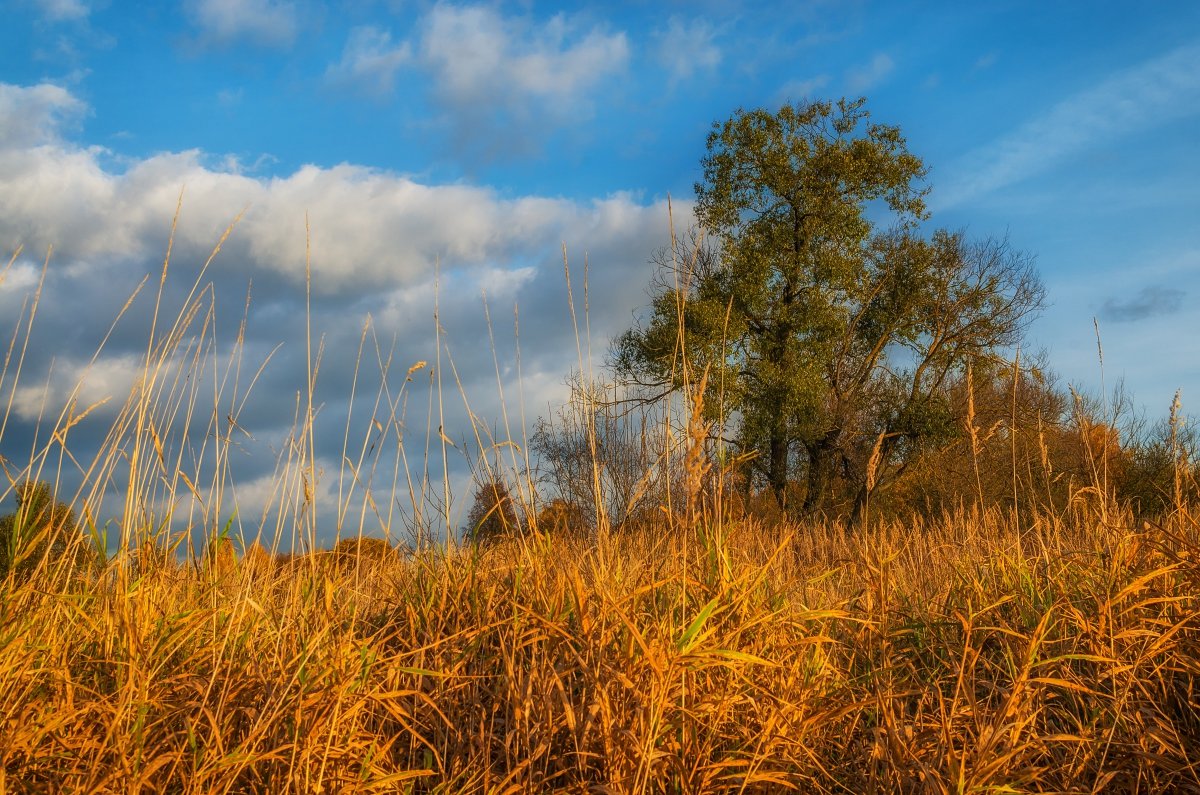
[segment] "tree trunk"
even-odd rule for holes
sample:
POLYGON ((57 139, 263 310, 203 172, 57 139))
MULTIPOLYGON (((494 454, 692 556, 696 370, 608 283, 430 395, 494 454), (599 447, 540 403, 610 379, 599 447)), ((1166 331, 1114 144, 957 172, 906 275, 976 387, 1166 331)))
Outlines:
POLYGON ((769 442, 769 452, 770 456, 768 478, 780 510, 786 510, 786 489, 788 481, 788 441, 783 429, 777 425, 772 431, 769 442))
POLYGON ((866 517, 865 514, 870 494, 865 481, 859 485, 856 493, 851 516, 851 525, 856 527, 862 525, 866 517))
POLYGON ((832 429, 818 440, 805 445, 809 455, 809 464, 807 478, 807 488, 803 505, 803 511, 806 515, 825 510, 828 506, 833 479, 833 474, 839 429, 832 429))

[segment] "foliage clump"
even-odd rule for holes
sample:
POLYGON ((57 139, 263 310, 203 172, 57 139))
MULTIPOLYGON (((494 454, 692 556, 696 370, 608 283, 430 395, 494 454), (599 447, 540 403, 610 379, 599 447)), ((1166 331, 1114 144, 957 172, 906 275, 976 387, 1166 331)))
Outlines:
POLYGON ((233 539, 226 535, 213 536, 206 548, 204 557, 205 565, 209 572, 219 577, 227 576, 234 571, 238 562, 238 558, 233 539))
POLYGON ((539 532, 551 534, 556 537, 586 537, 589 525, 583 509, 576 504, 561 498, 554 498, 537 512, 537 528, 539 532))
POLYGON ((477 485, 474 495, 474 501, 467 518, 466 538, 474 542, 487 542, 511 535, 521 530, 514 500, 506 484, 498 478, 493 478, 477 485))
POLYGON ((70 568, 74 568, 84 560, 84 546, 79 536, 79 527, 72 509, 67 505, 56 500, 50 486, 43 482, 28 481, 15 486, 17 510, 0 518, 0 578, 14 573, 19 579, 25 579, 44 562, 52 565, 66 560, 70 568))

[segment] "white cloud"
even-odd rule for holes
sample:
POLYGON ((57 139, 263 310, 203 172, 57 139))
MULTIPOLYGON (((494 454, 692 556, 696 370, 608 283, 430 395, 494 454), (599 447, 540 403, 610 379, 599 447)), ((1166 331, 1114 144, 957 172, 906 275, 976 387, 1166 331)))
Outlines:
POLYGON ((36 5, 44 17, 53 21, 67 21, 83 19, 89 15, 90 9, 87 2, 83 0, 36 0, 36 5))
POLYGON ((240 87, 235 89, 229 88, 219 90, 216 98, 219 105, 224 108, 231 108, 240 104, 244 98, 244 89, 240 87))
POLYGON ((658 33, 658 60, 668 69, 672 83, 689 78, 698 72, 714 70, 720 63, 722 58, 721 49, 714 43, 715 31, 707 21, 700 19, 686 21, 674 14, 669 20, 666 29, 658 33))
POLYGON ((19 149, 58 139, 63 125, 81 117, 86 111, 86 106, 62 87, 46 84, 24 87, 0 83, 0 152, 19 149))
POLYGON ((952 166, 942 188, 934 192, 931 203, 940 209, 958 205, 1035 175, 1080 152, 1127 135, 1200 113, 1200 44, 1190 44, 1133 67, 1115 73, 1089 89, 1062 100, 1043 115, 1029 121, 1007 135, 971 153, 952 166))
MULTIPOLYGON (((110 168, 105 152, 65 141, 55 113, 87 111, 77 99, 57 88, 0 86, 0 130, 22 129, 0 152, 0 246, 25 245, 26 253, 0 283, 0 318, 16 317, 35 281, 46 246, 55 245, 34 336, 17 394, 18 421, 33 422, 48 384, 52 417, 78 380, 85 378, 81 404, 110 394, 123 403, 144 353, 156 278, 122 320, 103 355, 85 375, 87 363, 132 289, 147 274, 158 274, 180 188, 187 187, 174 242, 163 317, 173 319, 200 267, 234 214, 248 208, 206 276, 213 286, 212 356, 223 362, 243 314, 248 281, 254 283, 247 331, 246 380, 277 342, 282 343, 238 421, 256 440, 240 439, 238 483, 249 483, 246 499, 251 503, 275 459, 269 445, 285 436, 305 371, 305 215, 309 220, 313 277, 312 326, 327 351, 318 381, 323 427, 334 429, 317 441, 319 457, 338 462, 359 333, 368 314, 385 353, 392 344, 400 372, 417 359, 435 360, 433 298, 439 295, 441 325, 475 414, 488 422, 500 415, 495 380, 479 292, 486 289, 501 346, 516 303, 521 304, 521 359, 527 377, 522 395, 531 420, 562 393, 560 380, 577 362, 563 278, 561 245, 566 243, 581 313, 584 260, 588 262, 589 320, 597 362, 603 358, 608 340, 628 326, 632 309, 645 303, 649 255, 670 240, 665 201, 647 202, 625 192, 585 201, 543 196, 505 196, 484 185, 422 183, 408 176, 347 164, 326 168, 309 166, 276 178, 241 174, 218 158, 198 151, 165 153, 110 168)), ((73 452, 84 460, 102 441, 107 408, 72 432, 73 452)), ((470 435, 466 413, 448 397, 445 427, 456 442, 470 435)), ((675 223, 686 226, 691 211, 686 203, 675 203, 675 223)), ((521 390, 505 375, 510 414, 521 390)), ((358 394, 369 403, 373 389, 365 384, 358 394)), ((447 370, 446 390, 457 390, 447 370)), ((421 414, 413 427, 426 427, 421 414)))
POLYGON ((286 0, 188 0, 186 8, 191 19, 200 30, 204 42, 225 45, 237 40, 249 40, 266 46, 285 46, 293 43, 298 27, 298 14, 295 4, 286 0))
MULTIPOLYGON (((31 261, 6 262, 0 269, 0 288, 6 289, 13 294, 27 294, 36 286, 40 277, 40 269, 31 261)), ((15 315, 16 311, 9 314, 15 315)))
POLYGON ((978 58, 973 65, 972 69, 975 71, 985 70, 994 66, 998 59, 998 53, 995 51, 989 51, 978 58))
POLYGON ((829 76, 822 74, 811 78, 792 80, 784 84, 777 93, 776 98, 779 104, 815 99, 817 94, 829 84, 829 76))
POLYGON ((43 420, 53 423, 66 404, 67 399, 74 395, 77 414, 93 405, 105 402, 95 410, 111 418, 120 409, 142 372, 142 360, 135 355, 121 355, 101 359, 90 365, 88 360, 68 356, 57 362, 45 382, 38 384, 27 383, 17 386, 14 392, 13 408, 17 416, 28 421, 36 420, 43 411, 49 413, 43 420))
MULTIPOLYGON (((86 106, 63 90, 47 86, 24 88, 0 84, 0 130, 20 132, 3 136, 8 146, 0 151, 0 244, 12 250, 21 244, 32 258, 54 245, 50 277, 59 276, 53 289, 71 292, 85 305, 99 285, 123 295, 146 273, 157 271, 180 189, 186 188, 172 259, 183 280, 201 263, 235 214, 247 210, 212 267, 214 279, 255 280, 263 305, 273 304, 271 290, 295 293, 304 286, 305 216, 309 218, 314 291, 332 306, 358 300, 383 312, 399 327, 415 323, 421 306, 427 315, 438 262, 444 282, 456 285, 449 300, 470 315, 484 286, 497 298, 562 307, 561 245, 565 242, 577 267, 587 252, 591 266, 593 327, 601 339, 628 323, 630 310, 644 301, 647 257, 668 238, 665 202, 645 203, 626 193, 586 201, 540 196, 502 196, 489 187, 464 184, 426 185, 410 177, 349 164, 326 168, 306 166, 291 174, 272 178, 249 175, 198 151, 164 153, 109 169, 101 150, 81 148, 63 140, 55 118, 62 108, 81 114, 86 106)), ((20 262, 0 290, 10 303, 27 283, 27 265, 20 262)), ((534 346, 558 355, 562 328, 534 346)), ((77 305, 68 301, 43 307, 43 319, 61 304, 69 326, 77 305)), ((687 224, 688 206, 676 203, 676 223, 687 224)), ((95 323, 112 315, 101 311, 95 323)))
POLYGON ((846 84, 849 91, 856 94, 870 89, 881 83, 892 71, 894 67, 894 63, 891 57, 883 53, 878 53, 869 64, 847 71, 846 84))
POLYGON ((439 258, 447 267, 480 267, 527 255, 540 248, 554 256, 559 242, 581 232, 626 210, 626 221, 649 210, 626 195, 591 204, 541 197, 500 198, 491 188, 461 184, 426 185, 404 176, 351 165, 322 168, 307 165, 289 176, 265 179, 209 168, 198 151, 162 154, 134 163, 122 173, 106 171, 93 151, 48 145, 0 153, 0 240, 38 251, 53 243, 60 259, 145 258, 160 246, 180 189, 186 187, 184 210, 176 242, 197 252, 214 242, 231 218, 242 208, 248 208, 221 261, 236 259, 295 281, 302 280, 305 255, 304 215, 308 215, 312 230, 312 263, 319 290, 338 293, 383 286, 401 287, 427 280, 439 258))
POLYGON ((539 26, 514 18, 505 18, 491 8, 481 6, 459 7, 439 4, 429 13, 422 42, 423 57, 435 73, 441 89, 453 101, 493 101, 498 98, 513 100, 524 97, 575 103, 579 95, 605 77, 623 69, 630 53, 624 33, 608 35, 597 29, 590 30, 573 42, 567 41, 575 31, 566 17, 560 14, 539 26))
MULTIPOLYGON (((25 146, 0 150, 0 244, 10 251, 23 244, 26 255, 0 284, 0 316, 16 313, 37 274, 38 258, 53 244, 48 291, 59 297, 43 305, 38 322, 69 329, 83 349, 48 351, 61 360, 59 375, 72 381, 71 358, 86 360, 125 297, 143 276, 158 269, 180 188, 186 188, 172 259, 174 276, 186 284, 238 210, 247 211, 213 265, 212 279, 236 284, 225 300, 237 302, 250 279, 256 284, 255 301, 262 311, 287 323, 299 310, 294 303, 304 284, 306 213, 310 223, 315 310, 352 304, 372 313, 390 329, 427 336, 437 266, 440 262, 445 317, 457 317, 476 340, 480 289, 507 306, 517 301, 536 310, 523 323, 538 331, 526 344, 527 363, 543 357, 566 373, 574 346, 561 346, 568 319, 562 282, 561 246, 565 241, 576 269, 588 254, 592 285, 592 328, 600 341, 627 325, 631 309, 644 302, 648 255, 668 240, 665 203, 647 204, 626 193, 584 202, 543 196, 503 197, 488 187, 462 184, 427 185, 405 176, 352 165, 321 168, 310 166, 276 178, 249 176, 197 151, 166 153, 126 164, 120 172, 105 167, 101 150, 83 149, 62 141, 53 122, 32 125, 18 138, 25 146)), ((15 116, 28 122, 30 105, 84 109, 81 103, 61 91, 0 87, 0 129, 12 129, 15 116)), ((688 206, 676 203, 676 222, 687 224, 688 206)), ((30 367, 25 385, 33 389, 41 377, 30 367)), ((34 404, 35 393, 26 391, 26 414, 34 404)), ((67 383, 55 381, 55 394, 67 383)))
POLYGON ((392 92, 396 72, 413 58, 411 46, 408 42, 393 42, 390 32, 375 27, 365 26, 355 28, 350 32, 340 61, 326 69, 326 79, 333 84, 356 87, 368 93, 383 95, 392 92))
MULTIPOLYGON (((339 60, 326 68, 325 80, 331 85, 355 87, 370 94, 387 95, 392 91, 399 70, 410 65, 427 75, 430 100, 444 114, 436 123, 449 129, 451 145, 477 156, 523 154, 537 149, 537 143, 562 126, 584 122, 593 115, 597 90, 627 68, 631 48, 624 32, 612 32, 563 13, 539 22, 527 16, 506 15, 491 6, 436 3, 421 18, 412 41, 396 41, 390 32, 376 27, 360 27, 351 31, 339 60)), ((717 61, 719 53, 708 40, 712 34, 702 22, 687 28, 675 20, 668 32, 678 36, 690 34, 706 39, 698 54, 679 53, 670 67, 684 73, 717 61)))
POLYGON ((541 126, 589 118, 593 110, 591 94, 603 81, 625 70, 631 52, 624 32, 610 34, 597 27, 581 31, 575 21, 560 14, 539 25, 520 17, 505 17, 490 7, 437 4, 424 19, 419 50, 422 65, 432 74, 434 100, 448 110, 459 138, 480 140, 495 135, 500 128, 519 128, 522 136, 531 122, 541 126))

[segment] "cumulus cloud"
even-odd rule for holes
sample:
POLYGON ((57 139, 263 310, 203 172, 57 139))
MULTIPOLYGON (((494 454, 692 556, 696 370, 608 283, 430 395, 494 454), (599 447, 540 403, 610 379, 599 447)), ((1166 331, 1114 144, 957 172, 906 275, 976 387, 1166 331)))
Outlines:
POLYGON ((54 86, 19 87, 0 84, 0 130, 6 131, 0 157, 0 228, 6 239, 35 250, 53 244, 61 259, 82 261, 150 257, 161 244, 180 189, 186 186, 185 210, 175 244, 198 252, 215 241, 236 212, 246 210, 225 250, 239 263, 301 284, 306 250, 304 219, 307 214, 312 231, 311 258, 317 289, 333 294, 384 288, 401 289, 429 280, 439 258, 445 267, 477 268, 512 262, 523 267, 534 253, 557 260, 559 242, 576 240, 583 246, 596 234, 644 233, 639 224, 654 210, 625 193, 585 202, 542 196, 505 197, 488 187, 460 183, 428 185, 406 176, 348 163, 327 168, 304 166, 288 176, 261 178, 209 165, 215 159, 195 150, 153 155, 113 172, 102 163, 101 152, 64 143, 60 137, 61 116, 85 112, 86 107, 67 92, 54 86))
POLYGON ((860 93, 868 90, 878 85, 892 72, 894 65, 892 58, 885 53, 876 54, 868 64, 849 70, 846 76, 847 89, 852 93, 860 93))
POLYGON ((1177 312, 1182 308, 1186 292, 1179 289, 1162 286, 1147 286, 1133 296, 1125 299, 1110 298, 1101 306, 1100 316, 1113 322, 1134 322, 1149 318, 1158 317, 1177 312))
MULTIPOLYGON (((327 168, 308 166, 274 178, 239 173, 203 151, 169 152, 111 167, 103 151, 72 143, 60 122, 88 109, 61 88, 0 86, 0 130, 21 130, 0 140, 0 244, 26 251, 0 282, 0 318, 19 318, 38 279, 46 246, 54 245, 35 328, 14 402, 16 413, 3 441, 6 451, 33 449, 32 423, 41 411, 54 418, 78 382, 80 407, 111 394, 115 400, 72 431, 72 450, 82 461, 103 442, 103 419, 116 410, 137 378, 151 323, 157 281, 180 188, 186 188, 174 243, 159 329, 198 299, 192 332, 201 336, 208 390, 235 352, 240 325, 245 322, 242 390, 261 361, 271 360, 239 414, 234 474, 256 494, 285 449, 297 396, 304 394, 307 367, 306 258, 311 258, 313 346, 323 351, 315 402, 322 427, 315 444, 320 460, 338 463, 352 407, 351 441, 373 433, 371 406, 384 362, 392 359, 391 386, 411 363, 436 360, 434 305, 437 299, 445 358, 452 355, 457 373, 439 372, 447 391, 444 431, 458 443, 473 438, 471 415, 491 425, 501 412, 480 295, 487 290, 501 361, 511 364, 520 344, 525 406, 531 419, 562 395, 561 379, 578 364, 562 268, 562 244, 567 246, 579 303, 585 258, 590 286, 590 324, 596 359, 601 361, 609 339, 627 327, 633 309, 645 302, 649 254, 669 240, 666 204, 620 193, 588 200, 504 195, 484 185, 425 184, 409 176, 348 164, 327 168), (130 294, 148 274, 151 284, 134 300, 94 365, 90 359, 130 294), (232 217, 246 211, 206 273, 199 271, 232 217), (369 331, 362 373, 355 362, 364 330, 369 331), (511 334, 514 305, 520 305, 520 341, 511 334), (456 378, 469 398, 472 415, 456 397, 456 378), (357 402, 350 401, 350 383, 360 378, 357 402)), ((503 373, 510 414, 517 417, 515 373, 508 366, 503 373)), ((676 203, 676 224, 687 224, 689 207, 676 203)), ((420 448, 419 433, 392 430, 420 448)), ((236 402, 222 391, 220 417, 236 402)), ((465 463, 453 464, 450 476, 462 481, 465 463)), ((12 394, 12 382, 0 384, 0 397, 12 394)), ((421 415, 411 419, 414 429, 427 426, 421 415)), ((428 405, 426 379, 419 405, 428 405)))
POLYGON ((426 185, 404 176, 351 165, 322 168, 307 165, 289 176, 267 179, 210 169, 197 151, 159 155, 138 162, 120 174, 106 171, 93 152, 41 146, 24 152, 0 153, 0 229, 5 239, 35 251, 54 244, 59 259, 78 260, 150 257, 161 244, 180 189, 186 186, 185 211, 175 241, 182 250, 198 254, 215 241, 238 209, 247 208, 221 259, 302 284, 306 251, 309 246, 316 290, 330 295, 385 288, 402 289, 430 280, 437 261, 450 268, 475 268, 523 260, 540 249, 555 258, 559 242, 597 228, 619 226, 639 218, 647 209, 626 194, 586 203, 543 197, 503 198, 490 188, 462 184, 426 185), (305 216, 312 230, 310 244, 305 242, 305 216))
POLYGON ((658 60, 667 70, 672 82, 688 79, 698 72, 711 71, 720 64, 722 57, 721 49, 714 43, 715 31, 706 20, 698 19, 687 21, 674 14, 669 20, 666 28, 658 32, 658 60))
POLYGON ((189 17, 200 31, 202 42, 220 45, 226 45, 239 40, 246 40, 266 46, 288 46, 294 41, 298 28, 298 13, 295 4, 286 0, 187 0, 185 7, 189 17))
POLYGON ((44 142, 57 141, 65 125, 78 119, 87 111, 86 105, 61 87, 49 84, 24 87, 0 83, 0 151, 25 149, 44 142))
POLYGON ((598 27, 583 29, 577 21, 561 13, 541 24, 519 17, 505 17, 491 7, 438 4, 423 19, 418 58, 433 80, 433 99, 445 109, 461 143, 499 135, 505 127, 519 128, 518 134, 526 133, 528 124, 558 125, 570 119, 586 119, 593 113, 592 94, 602 82, 625 70, 631 51, 624 32, 609 33, 598 27))
POLYGON ((390 32, 371 26, 356 27, 350 32, 340 61, 326 69, 326 80, 335 85, 353 87, 368 94, 385 95, 392 91, 397 71, 412 59, 412 48, 408 42, 394 42, 390 32))
POLYGON ((450 101, 469 103, 534 99, 578 104, 578 98, 600 80, 622 69, 630 53, 624 33, 608 34, 594 28, 577 37, 574 23, 560 13, 540 26, 504 16, 485 6, 461 7, 438 5, 429 13, 422 41, 422 55, 435 74, 441 89, 450 101))
POLYGON ((122 399, 129 394, 142 369, 140 359, 129 352, 105 358, 94 363, 68 353, 64 358, 57 360, 43 382, 34 384, 20 384, 13 392, 13 409, 17 417, 29 421, 35 421, 45 412, 57 413, 64 408, 69 397, 74 399, 78 413, 93 405, 102 413, 110 416, 121 407, 112 401, 122 399))
POLYGON ((1039 174, 1071 156, 1128 135, 1200 113, 1200 43, 1193 43, 1129 68, 1117 72, 1088 89, 1065 98, 1049 110, 993 142, 966 155, 950 169, 941 187, 930 199, 937 208, 952 207, 1039 174))

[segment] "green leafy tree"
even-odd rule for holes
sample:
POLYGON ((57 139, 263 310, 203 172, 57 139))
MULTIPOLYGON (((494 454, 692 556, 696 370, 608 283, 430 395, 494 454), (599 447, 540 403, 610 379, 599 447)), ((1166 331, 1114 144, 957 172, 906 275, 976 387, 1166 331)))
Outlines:
POLYGON ((20 578, 27 577, 45 558, 52 562, 64 560, 70 555, 72 568, 79 563, 85 546, 78 537, 79 529, 73 512, 68 506, 55 500, 49 484, 30 481, 16 486, 17 512, 0 517, 0 578, 13 572, 20 578))
POLYGON ((658 258, 668 271, 657 276, 648 318, 617 340, 617 371, 643 387, 679 388, 682 378, 678 355, 709 371, 707 405, 733 433, 740 452, 751 454, 752 477, 767 484, 781 507, 788 507, 788 486, 798 475, 804 484, 801 509, 806 512, 832 509, 835 482, 846 483, 856 509, 918 448, 955 432, 945 391, 948 376, 969 360, 1016 341, 1031 313, 1040 306, 1044 291, 1029 261, 1000 242, 969 243, 962 235, 942 231, 923 239, 916 225, 925 218, 924 165, 908 148, 898 128, 871 122, 863 100, 786 105, 777 112, 740 110, 709 134, 703 180, 696 185, 696 216, 709 237, 685 239, 683 250, 658 258))
POLYGON ((513 498, 508 488, 503 481, 494 478, 479 484, 475 490, 473 505, 468 513, 466 535, 469 540, 476 542, 487 542, 501 538, 519 531, 519 522, 513 498))

